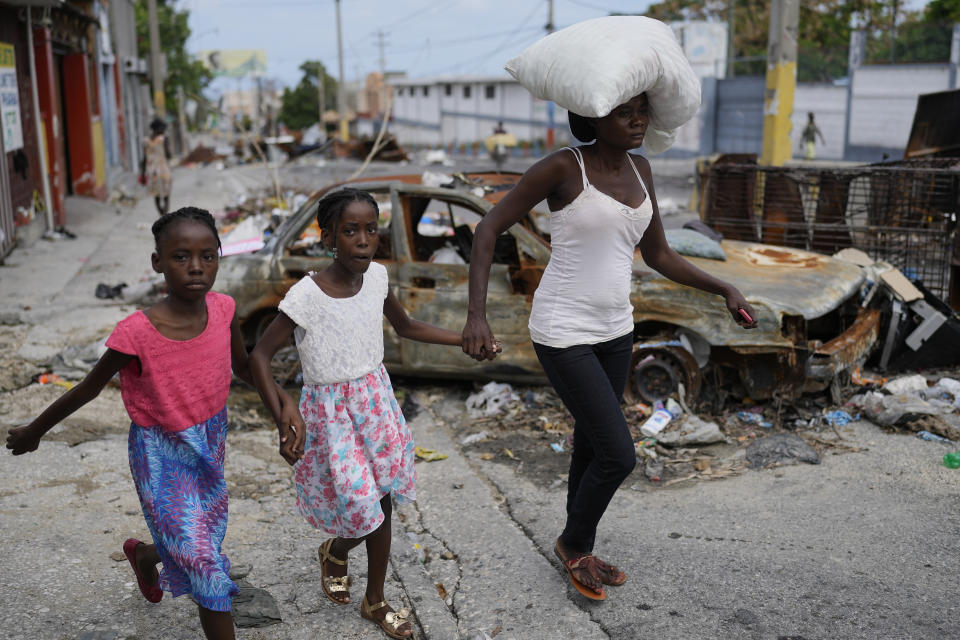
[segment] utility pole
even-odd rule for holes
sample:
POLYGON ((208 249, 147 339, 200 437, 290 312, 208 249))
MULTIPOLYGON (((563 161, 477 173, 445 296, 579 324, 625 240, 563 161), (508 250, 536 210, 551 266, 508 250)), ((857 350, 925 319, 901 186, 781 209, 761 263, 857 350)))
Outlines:
POLYGON ((735 34, 735 4, 736 0, 727 0, 727 14, 728 32, 726 77, 734 77, 735 73, 734 66, 736 51, 734 42, 735 34))
POLYGON ((322 63, 318 62, 317 72, 318 76, 318 98, 319 124, 320 128, 324 135, 324 139, 326 136, 326 132, 324 118, 324 113, 326 109, 325 100, 325 78, 326 76, 325 67, 322 63))
POLYGON ((763 139, 761 165, 782 166, 793 155, 790 137, 797 69, 797 33, 799 18, 799 0, 772 0, 770 12, 769 37, 764 108, 763 139))
POLYGON ((890 23, 890 51, 889 58, 890 64, 895 64, 895 51, 897 32, 896 20, 898 9, 898 0, 892 0, 892 7, 890 23))
POLYGON ((164 90, 163 83, 161 57, 161 51, 159 33, 157 9, 157 0, 148 0, 148 11, 151 63, 152 88, 154 103, 157 117, 162 118, 166 115, 164 90))
MULTIPOLYGON (((547 105, 548 125, 546 139, 546 151, 553 150, 555 139, 555 106, 553 101, 548 101, 547 105)), ((548 14, 545 29, 548 35, 554 32, 555 27, 554 22, 554 0, 548 0, 548 14)))
POLYGON ((336 18, 339 72, 337 101, 338 105, 341 141, 346 142, 349 138, 349 133, 348 124, 346 116, 346 96, 344 78, 342 38, 341 15, 340 6, 342 0, 336 0, 336 18))
POLYGON ((384 39, 386 34, 382 30, 378 30, 377 35, 379 51, 379 65, 381 74, 385 74, 385 65, 386 67, 385 58, 385 41, 384 39))

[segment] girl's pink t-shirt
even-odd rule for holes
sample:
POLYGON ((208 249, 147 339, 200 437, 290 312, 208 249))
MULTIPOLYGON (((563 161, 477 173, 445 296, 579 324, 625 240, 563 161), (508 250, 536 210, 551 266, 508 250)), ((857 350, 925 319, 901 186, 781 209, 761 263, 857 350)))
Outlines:
POLYGON ((158 426, 167 431, 179 431, 206 421, 221 411, 225 406, 231 379, 231 326, 236 302, 229 296, 208 291, 206 299, 208 317, 205 329, 197 336, 188 340, 173 340, 163 336, 141 310, 120 321, 105 343, 108 348, 137 357, 120 371, 121 393, 125 407, 133 423, 140 426, 158 426))

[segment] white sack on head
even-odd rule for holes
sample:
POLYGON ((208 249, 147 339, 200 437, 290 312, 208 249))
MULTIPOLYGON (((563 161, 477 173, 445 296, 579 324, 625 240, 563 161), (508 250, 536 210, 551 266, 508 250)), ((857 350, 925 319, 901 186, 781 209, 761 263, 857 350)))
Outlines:
POLYGON ((552 101, 571 112, 586 117, 604 117, 619 105, 642 93, 647 93, 650 108, 650 123, 645 138, 645 146, 652 152, 664 151, 675 141, 678 128, 694 117, 700 106, 701 86, 670 27, 657 20, 641 16, 609 16, 581 22, 544 37, 507 63, 505 69, 538 98, 552 101))

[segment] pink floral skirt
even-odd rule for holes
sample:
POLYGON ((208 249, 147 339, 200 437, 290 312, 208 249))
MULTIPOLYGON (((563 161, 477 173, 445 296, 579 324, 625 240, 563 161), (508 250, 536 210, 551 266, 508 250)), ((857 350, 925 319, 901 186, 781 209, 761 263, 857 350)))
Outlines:
POLYGON ((312 526, 339 537, 358 538, 375 531, 385 519, 379 501, 389 493, 400 504, 415 500, 414 442, 395 396, 388 374, 382 364, 375 371, 354 380, 324 385, 303 385, 299 408, 306 424, 305 454, 295 467, 299 510, 312 526))

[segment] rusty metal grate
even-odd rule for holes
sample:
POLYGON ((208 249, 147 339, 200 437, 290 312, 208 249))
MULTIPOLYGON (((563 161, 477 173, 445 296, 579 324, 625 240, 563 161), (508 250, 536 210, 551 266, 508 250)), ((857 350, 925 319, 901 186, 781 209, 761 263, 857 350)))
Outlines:
POLYGON ((705 222, 728 238, 799 248, 829 254, 848 247, 861 249, 875 259, 887 261, 913 279, 922 281, 933 293, 945 299, 950 296, 951 254, 957 239, 957 220, 960 213, 960 159, 941 158, 899 161, 895 164, 861 166, 848 168, 766 167, 748 164, 715 164, 710 168, 701 215, 705 222))

